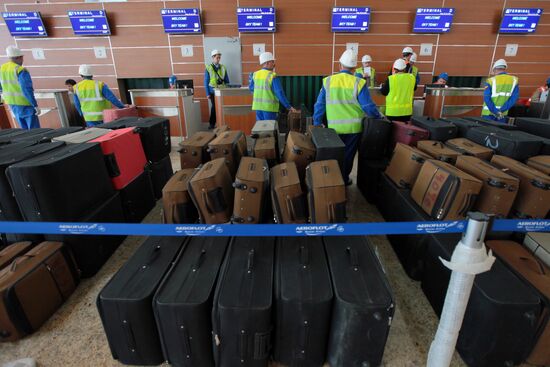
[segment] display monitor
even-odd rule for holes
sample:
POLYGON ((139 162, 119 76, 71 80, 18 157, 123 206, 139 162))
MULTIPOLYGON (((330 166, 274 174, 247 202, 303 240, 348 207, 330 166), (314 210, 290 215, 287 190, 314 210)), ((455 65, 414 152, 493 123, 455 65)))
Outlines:
POLYGON ((368 32, 370 23, 370 7, 334 7, 332 11, 331 26, 333 32, 368 32))
POLYGON ((197 8, 182 8, 178 9, 161 9, 161 16, 165 33, 172 34, 199 34, 203 33, 200 16, 200 10, 197 8))
POLYGON ((539 8, 506 8, 504 12, 501 24, 499 29, 499 33, 514 33, 523 34, 534 33, 539 22, 540 18, 543 13, 543 9, 539 8))
POLYGON ((243 33, 252 32, 275 32, 276 27, 275 14, 275 7, 239 7, 237 10, 238 31, 243 33))
POLYGON ((11 35, 15 37, 47 37, 47 33, 41 17, 40 12, 2 12, 2 16, 6 24, 11 35))
POLYGON ((111 34, 105 10, 70 10, 68 14, 74 34, 78 36, 83 36, 87 35, 92 36, 102 36, 111 34))
POLYGON ((455 10, 452 8, 417 8, 416 15, 413 28, 413 32, 418 33, 445 33, 450 31, 455 10))

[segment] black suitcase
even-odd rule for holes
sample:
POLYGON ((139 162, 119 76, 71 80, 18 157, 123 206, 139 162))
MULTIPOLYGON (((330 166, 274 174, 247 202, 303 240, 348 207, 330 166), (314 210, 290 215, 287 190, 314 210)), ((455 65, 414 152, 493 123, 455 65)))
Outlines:
POLYGON ((217 367, 233 367, 237 366, 252 367, 267 367, 271 348, 273 285, 273 273, 275 238, 269 237, 233 237, 221 271, 216 289, 212 314, 214 356, 217 367))
POLYGON ((159 335, 155 321, 152 302, 154 295, 162 280, 173 264, 174 260, 184 245, 185 238, 181 237, 149 237, 128 261, 111 279, 98 295, 97 305, 113 358, 124 364, 141 365, 158 365, 164 361, 159 335))
POLYGON ((325 363, 326 349, 330 327, 333 295, 330 275, 321 237, 278 237, 277 242, 275 280, 275 321, 274 344, 274 361, 286 366, 321 366, 325 363))
MULTIPOLYGON (((462 325, 456 348, 466 364, 471 367, 514 366, 524 361, 534 345, 538 322, 542 309, 541 299, 508 269, 498 258, 489 271, 476 276, 462 325)), ((460 239, 461 234, 438 234, 431 236, 426 254, 425 270, 422 282, 422 289, 436 313, 440 315, 444 303, 451 272, 441 262, 439 257, 449 260, 456 245, 460 239)))
POLYGON ((357 173, 357 186, 367 201, 372 204, 376 203, 380 187, 380 176, 385 170, 389 163, 387 158, 383 158, 378 160, 363 160, 359 155, 357 173))
POLYGON ((49 128, 38 128, 36 129, 15 129, 8 132, 0 136, 0 144, 9 144, 15 142, 14 139, 29 137, 47 132, 53 130, 49 128))
POLYGON ((146 215, 156 206, 156 199, 154 193, 149 170, 145 170, 125 187, 120 190, 120 194, 126 222, 133 223, 140 223, 146 215))
MULTIPOLYGON (((14 137, 12 140, 12 143, 16 143, 20 142, 31 141, 37 144, 39 143, 50 142, 53 138, 73 133, 80 131, 84 129, 83 127, 66 127, 53 130, 48 128, 48 131, 38 131, 34 134, 26 134, 14 137)), ((38 129, 34 129, 30 131, 40 130, 38 129)))
POLYGON ((21 141, 16 143, 6 144, 4 144, 0 145, 0 155, 8 155, 13 153, 11 152, 16 152, 23 148, 25 148, 36 144, 36 142, 32 141, 24 140, 26 141, 21 141))
POLYGON ((168 181, 172 176, 173 172, 171 160, 169 155, 163 158, 159 161, 150 163, 147 168, 150 172, 151 179, 153 186, 154 195, 156 199, 160 199, 162 196, 162 190, 168 181))
POLYGON ((505 122, 499 122, 487 119, 480 117, 464 117, 467 119, 478 123, 484 126, 488 126, 495 127, 506 130, 517 130, 517 127, 511 124, 509 124, 505 122))
POLYGON ((450 123, 456 126, 457 128, 457 137, 466 137, 466 134, 469 129, 479 127, 485 126, 475 121, 469 120, 463 118, 453 117, 447 117, 440 119, 442 120, 450 123))
POLYGON ((105 201, 115 193, 104 160, 102 151, 98 143, 91 144, 72 144, 10 166, 6 171, 24 219, 28 221, 73 221, 82 219, 90 209, 105 201))
POLYGON ((493 127, 487 126, 468 130, 466 138, 474 142, 488 147, 496 151, 497 154, 502 155, 521 161, 528 159, 530 157, 538 155, 541 149, 542 145, 541 139, 532 135, 519 131, 509 131, 493 127))
POLYGON ((515 124, 519 130, 524 131, 528 133, 550 139, 550 120, 546 119, 535 118, 523 117, 519 117, 515 119, 515 124))
POLYGON ((327 361, 329 365, 334 367, 355 366, 380 366, 395 308, 392 293, 384 271, 367 237, 323 237, 332 279, 334 292, 334 298, 332 320, 327 353, 327 361))
POLYGON ((135 127, 140 136, 143 147, 147 160, 151 162, 158 162, 160 161, 170 154, 171 149, 170 128, 170 124, 168 118, 156 117, 148 117, 127 123, 128 127, 135 127))
POLYGON ((211 321, 213 298, 217 277, 230 239, 226 237, 192 237, 188 242, 184 250, 179 256, 169 274, 165 277, 154 298, 154 311, 165 359, 173 366, 182 367, 210 367, 214 366, 212 346, 212 325, 211 321))
POLYGON ((338 161, 341 172, 343 172, 345 155, 345 145, 334 129, 326 128, 313 128, 311 132, 312 141, 316 149, 315 161, 329 160, 334 159, 338 161))
POLYGON ((443 142, 447 140, 452 139, 457 137, 458 131, 457 127, 453 124, 444 120, 440 119, 435 119, 428 117, 413 116, 411 121, 413 125, 423 128, 429 131, 430 135, 430 140, 441 141, 443 142))
POLYGON ((387 156, 388 156, 389 143, 392 127, 391 122, 385 119, 365 118, 363 120, 363 130, 359 148, 359 153, 358 158, 360 163, 363 160, 379 160, 387 156))

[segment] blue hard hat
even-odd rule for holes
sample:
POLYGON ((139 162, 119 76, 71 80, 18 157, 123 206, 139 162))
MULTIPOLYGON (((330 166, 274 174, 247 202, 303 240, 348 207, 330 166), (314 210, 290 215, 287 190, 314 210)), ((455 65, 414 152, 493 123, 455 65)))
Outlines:
POLYGON ((441 73, 438 77, 438 78, 443 79, 447 81, 448 81, 449 76, 448 75, 446 72, 441 73))
POLYGON ((177 82, 177 77, 175 75, 171 75, 169 78, 169 84, 175 84, 176 80, 177 82))

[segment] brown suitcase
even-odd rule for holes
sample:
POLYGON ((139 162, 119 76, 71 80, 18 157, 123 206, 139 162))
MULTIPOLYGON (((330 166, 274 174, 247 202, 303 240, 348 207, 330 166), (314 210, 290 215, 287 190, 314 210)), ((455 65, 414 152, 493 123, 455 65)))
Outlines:
POLYGON ((545 218, 550 209, 550 177, 539 171, 524 164, 507 157, 498 155, 494 155, 491 161, 494 165, 503 169, 503 171, 511 174, 519 178, 520 182, 518 194, 512 208, 512 216, 520 218, 545 218))
POLYGON ((188 183, 197 169, 189 168, 191 169, 183 169, 177 172, 171 177, 162 190, 163 216, 163 222, 168 224, 187 223, 195 223, 198 219, 198 212, 192 200, 188 191, 188 183))
POLYGON ((4 342, 17 340, 35 331, 48 320, 72 293, 79 282, 79 273, 73 258, 67 246, 60 242, 43 242, 11 262, 12 264, 0 271, 0 341, 4 342))
POLYGON ((278 163, 278 157, 277 150, 276 141, 274 137, 268 137, 264 138, 254 139, 254 144, 253 151, 254 157, 264 159, 267 161, 270 167, 278 163))
POLYGON ((180 154, 181 169, 191 168, 195 168, 204 163, 210 160, 210 156, 207 151, 209 142, 213 140, 216 136, 213 132, 202 131, 196 133, 188 139, 179 143, 180 148, 178 151, 180 154))
POLYGON ((306 182, 308 189, 307 199, 308 201, 309 214, 311 223, 342 223, 346 221, 346 191, 345 186, 337 160, 314 161, 306 168, 306 182))
POLYGON ((444 144, 442 142, 429 140, 417 141, 417 148, 422 151, 428 154, 435 159, 448 163, 453 164, 456 162, 456 159, 461 153, 448 147, 444 144))
POLYGON ((457 138, 453 139, 447 140, 445 144, 454 150, 459 152, 464 155, 474 156, 484 160, 489 161, 494 154, 493 150, 487 147, 480 145, 469 140, 465 138, 457 138))
POLYGON ((290 131, 287 137, 286 145, 284 149, 283 158, 283 162, 295 162, 301 183, 304 183, 305 171, 306 167, 315 159, 316 151, 315 147, 310 137, 298 132, 290 131))
POLYGON ((275 219, 279 224, 298 223, 306 223, 307 213, 304 196, 302 190, 295 162, 289 162, 280 164, 272 168, 271 173, 271 196, 275 219))
POLYGON ((439 220, 454 220, 463 219, 472 207, 482 187, 481 181, 474 177, 466 173, 447 163, 435 160, 427 160, 422 167, 411 192, 411 196, 415 202, 421 206, 424 211, 434 219, 439 220))
POLYGON ((550 175, 550 155, 540 155, 542 156, 537 156, 529 158, 526 162, 527 165, 537 170, 546 174, 546 175, 550 175))
POLYGON ((303 119, 301 111, 294 112, 290 111, 289 110, 287 117, 288 130, 291 131, 299 132, 303 132, 303 119))
POLYGON ((527 360, 528 363, 541 366, 550 366, 550 324, 549 320, 550 316, 550 269, 533 255, 533 254, 520 244, 512 241, 504 241, 487 241, 486 244, 489 249, 517 274, 519 278, 523 280, 536 290, 544 301, 544 309, 540 320, 532 320, 538 323, 538 336, 534 346, 527 360))
POLYGON ((7 246, 7 247, 0 251, 0 270, 10 264, 16 257, 20 256, 25 253, 32 248, 32 242, 28 241, 21 241, 23 242, 18 242, 7 246))
POLYGON ((230 127, 227 125, 221 125, 223 126, 219 126, 213 129, 212 132, 217 136, 225 132, 230 131, 230 127))
POLYGON ((386 175, 398 186, 402 188, 411 188, 417 177, 423 163, 427 160, 432 158, 432 157, 414 147, 401 143, 397 143, 390 162, 385 171, 386 175))
POLYGON ((249 157, 243 157, 239 166, 233 186, 235 189, 234 203, 232 221, 234 223, 254 224, 264 222, 266 219, 265 215, 267 208, 267 198, 269 198, 269 168, 266 160, 264 159, 249 157))
POLYGON ((220 134, 208 144, 208 151, 210 154, 212 160, 218 158, 224 158, 229 169, 232 179, 235 175, 241 158, 242 157, 247 155, 247 145, 246 138, 243 132, 238 130, 233 131, 227 131, 220 134))
POLYGON ((195 206, 198 210, 201 223, 212 224, 218 224, 230 222, 233 205, 234 194, 232 184, 232 179, 228 168, 224 158, 218 158, 206 163, 198 169, 190 179, 188 185, 188 190, 195 206))
POLYGON ((518 192, 519 184, 519 180, 487 162, 477 157, 469 156, 459 156, 456 162, 456 167, 482 181, 483 185, 473 209, 488 214, 493 214, 498 217, 507 217, 511 209, 518 192))

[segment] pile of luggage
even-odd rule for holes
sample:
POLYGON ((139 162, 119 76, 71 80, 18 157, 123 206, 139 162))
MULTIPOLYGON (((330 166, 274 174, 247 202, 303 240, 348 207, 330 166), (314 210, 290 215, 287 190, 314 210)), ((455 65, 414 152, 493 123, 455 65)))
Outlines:
POLYGON ((241 224, 272 223, 275 218, 275 223, 337 223, 346 221, 346 193, 341 171, 343 167, 345 145, 333 129, 312 128, 307 135, 293 130, 288 133, 284 147, 280 147, 281 136, 276 120, 257 121, 251 133, 252 144, 249 157, 247 140, 242 131, 222 129, 212 132, 198 132, 180 144, 181 171, 177 172, 163 189, 164 219, 166 223, 194 223, 198 220, 202 223, 212 224, 229 223, 241 224))

